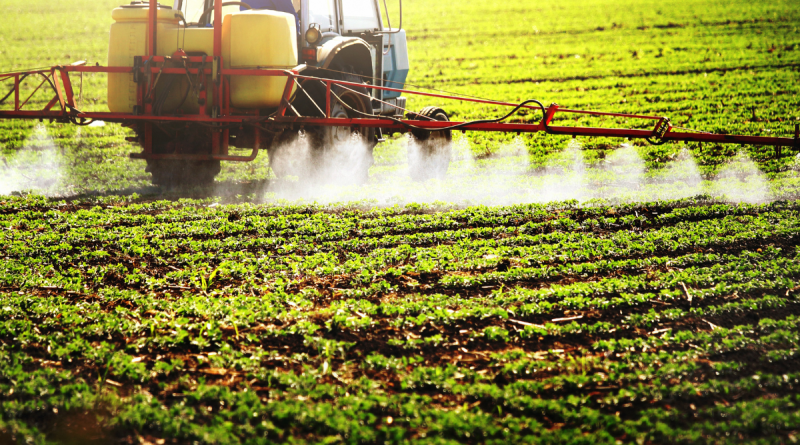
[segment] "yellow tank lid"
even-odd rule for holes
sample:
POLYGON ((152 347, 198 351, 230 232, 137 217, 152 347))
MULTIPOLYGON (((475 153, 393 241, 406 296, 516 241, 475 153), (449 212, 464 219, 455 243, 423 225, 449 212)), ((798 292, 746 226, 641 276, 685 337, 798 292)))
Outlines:
MULTIPOLYGON (((138 21, 147 20, 149 16, 149 9, 146 5, 139 7, 137 4, 137 7, 123 6, 116 8, 112 11, 112 19, 118 22, 131 21, 138 21)), ((175 15, 180 13, 180 11, 164 8, 158 8, 157 13, 157 20, 161 22, 171 22, 177 24, 180 19, 176 18, 175 15)))

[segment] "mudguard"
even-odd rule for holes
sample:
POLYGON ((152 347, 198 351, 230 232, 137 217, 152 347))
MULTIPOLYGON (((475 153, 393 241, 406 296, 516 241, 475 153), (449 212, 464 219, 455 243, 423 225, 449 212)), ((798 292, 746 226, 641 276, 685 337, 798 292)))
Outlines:
POLYGON ((355 72, 363 76, 373 77, 374 73, 373 69, 374 63, 371 49, 369 44, 365 41, 357 37, 347 37, 337 36, 325 42, 318 48, 317 55, 317 61, 320 68, 329 68, 335 61, 339 64, 352 66, 355 72))

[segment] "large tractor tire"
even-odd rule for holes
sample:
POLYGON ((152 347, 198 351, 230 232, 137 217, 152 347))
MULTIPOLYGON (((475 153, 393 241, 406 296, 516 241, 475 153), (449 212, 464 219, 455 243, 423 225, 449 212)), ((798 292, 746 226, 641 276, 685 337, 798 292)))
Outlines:
POLYGON ((295 177, 307 177, 311 174, 310 169, 310 157, 306 134, 295 131, 285 131, 273 138, 267 149, 269 165, 273 172, 278 178, 295 177))
MULTIPOLYGON (((325 126, 321 127, 307 127, 302 135, 296 133, 283 136, 269 150, 270 164, 276 176, 297 176, 301 179, 322 182, 361 184, 367 182, 369 169, 374 162, 373 151, 376 144, 375 129, 371 128, 340 126, 325 126), (307 149, 308 153, 299 153, 302 149, 307 149)), ((372 115, 372 108, 367 88, 361 77, 355 74, 333 73, 330 78, 364 85, 359 87, 333 85, 331 99, 331 118, 362 118, 372 115)), ((293 106, 303 117, 324 117, 326 98, 326 85, 319 80, 307 79, 301 84, 305 92, 298 90, 293 106)))
MULTIPOLYGON (((221 169, 220 161, 161 160, 147 160, 147 166, 145 171, 151 173, 153 185, 166 189, 185 189, 209 187, 214 184, 214 179, 221 169)), ((209 128, 187 127, 168 127, 154 128, 153 137, 153 154, 207 154, 211 153, 211 134, 209 128)))
MULTIPOLYGON (((434 131, 412 130, 408 151, 408 164, 410 177, 416 181, 423 181, 436 178, 441 179, 445 177, 452 157, 452 132, 448 130, 434 131)), ((409 114, 409 119, 425 120, 450 121, 445 111, 437 107, 427 107, 418 113, 409 114)))

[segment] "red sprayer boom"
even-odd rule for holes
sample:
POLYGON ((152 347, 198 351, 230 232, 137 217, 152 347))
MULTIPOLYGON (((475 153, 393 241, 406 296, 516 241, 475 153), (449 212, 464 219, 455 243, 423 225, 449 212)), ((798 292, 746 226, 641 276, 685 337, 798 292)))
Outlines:
MULTIPOLYGON (((232 125, 257 128, 272 125, 370 127, 401 131, 416 129, 434 131, 451 130, 528 133, 541 132, 560 135, 646 139, 653 143, 681 141, 799 147, 800 135, 796 127, 794 138, 719 134, 693 131, 677 131, 666 117, 567 109, 554 104, 545 106, 535 99, 518 104, 376 86, 370 88, 413 95, 507 107, 517 110, 524 108, 541 110, 543 117, 538 123, 503 123, 513 112, 499 119, 464 122, 447 122, 416 119, 389 119, 377 116, 352 119, 324 117, 286 116, 291 104, 286 96, 278 111, 269 116, 239 114, 228 106, 220 107, 224 111, 217 116, 195 115, 171 116, 152 115, 145 106, 141 114, 101 112, 82 112, 75 108, 75 97, 69 73, 136 73, 141 76, 163 74, 185 74, 184 68, 163 68, 158 64, 165 63, 166 57, 153 57, 143 59, 150 67, 89 67, 79 63, 42 70, 0 74, 0 81, 14 79, 14 87, 0 103, 4 104, 13 94, 15 105, 13 110, 0 110, 0 119, 47 119, 59 122, 70 122, 80 125, 97 120, 127 124, 142 123, 176 122, 218 124, 221 130, 232 125), (650 130, 616 128, 554 126, 550 124, 557 113, 566 113, 648 120, 654 123, 650 130), (43 109, 33 110, 23 109, 27 102, 20 103, 20 82, 28 77, 41 77, 42 85, 47 84, 56 95, 43 109)), ((333 84, 345 87, 360 87, 361 85, 344 81, 304 76, 300 74, 305 67, 301 65, 289 71, 222 69, 219 73, 224 77, 223 86, 234 76, 286 76, 286 94, 298 80, 314 80, 325 83, 328 92, 333 84)), ((219 154, 211 157, 222 160, 251 160, 219 154)), ((337 100, 335 96, 329 95, 324 106, 329 113, 331 100, 337 100)), ((189 63, 202 63, 201 57, 187 57, 189 63)), ((207 67, 200 75, 211 76, 213 70, 207 67)), ((198 68, 189 68, 188 73, 198 75, 198 68)), ((147 146, 144 153, 136 157, 147 158, 147 146)))

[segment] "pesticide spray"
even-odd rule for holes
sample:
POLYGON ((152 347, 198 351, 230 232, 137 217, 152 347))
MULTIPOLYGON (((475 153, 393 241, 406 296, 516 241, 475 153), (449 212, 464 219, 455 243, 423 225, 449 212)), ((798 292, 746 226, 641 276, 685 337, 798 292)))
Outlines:
POLYGON ((32 132, 25 141, 22 148, 10 155, 0 155, 0 195, 7 195, 17 192, 32 191, 47 194, 57 189, 62 179, 62 162, 61 155, 57 149, 45 126, 40 124, 35 126, 32 132))
POLYGON ((766 177, 751 158, 745 152, 740 151, 735 158, 726 163, 716 176, 713 187, 714 192, 732 202, 741 202, 755 204, 771 201, 771 195, 766 177))
POLYGON ((394 151, 381 154, 369 180, 364 186, 324 175, 325 168, 335 173, 340 167, 326 158, 327 166, 311 163, 301 137, 287 152, 292 154, 291 161, 309 164, 303 175, 315 172, 326 181, 291 178, 278 181, 268 194, 268 199, 300 200, 324 203, 366 200, 381 205, 439 201, 467 205, 501 205, 572 200, 584 201, 597 198, 634 202, 681 199, 706 193, 731 202, 764 202, 770 199, 768 184, 756 165, 742 153, 732 160, 712 180, 704 180, 691 152, 684 148, 661 168, 649 171, 636 146, 624 144, 615 149, 606 157, 592 164, 586 164, 583 147, 574 138, 560 151, 550 155, 542 165, 532 165, 524 141, 519 138, 501 146, 490 155, 476 156, 467 136, 454 135, 450 165, 445 176, 420 182, 412 181, 405 166, 407 158, 419 149, 414 138, 409 136, 395 141, 394 151))
POLYGON ((702 178, 700 171, 691 152, 684 147, 671 162, 669 162, 665 168, 653 175, 651 180, 650 187, 654 189, 652 194, 658 199, 665 200, 686 198, 699 195, 703 193, 702 178))
MULTIPOLYGON (((322 155, 314 152, 309 135, 302 132, 269 152, 271 169, 279 177, 261 181, 246 194, 256 202, 285 200, 325 203, 367 201, 379 206, 421 202, 446 202, 465 205, 502 205, 602 198, 631 202, 678 199, 707 194, 733 202, 762 203, 772 199, 766 177, 745 153, 741 153, 705 181, 690 151, 683 149, 661 169, 649 170, 635 146, 623 144, 598 161, 587 163, 584 149, 577 139, 570 140, 563 149, 534 164, 523 139, 516 138, 488 155, 477 155, 467 136, 454 134, 449 165, 446 174, 423 181, 411 180, 406 161, 419 148, 417 140, 409 135, 391 141, 389 147, 379 145, 374 154, 357 135, 328 148, 322 155), (364 165, 372 165, 369 179, 364 184, 350 173, 364 165)), ((26 190, 49 194, 63 184, 61 155, 43 125, 36 126, 22 149, 13 155, 0 158, 0 195, 26 190)), ((237 187, 236 182, 217 182, 212 194, 229 196, 237 187)), ((800 171, 800 156, 790 168, 800 171)))

